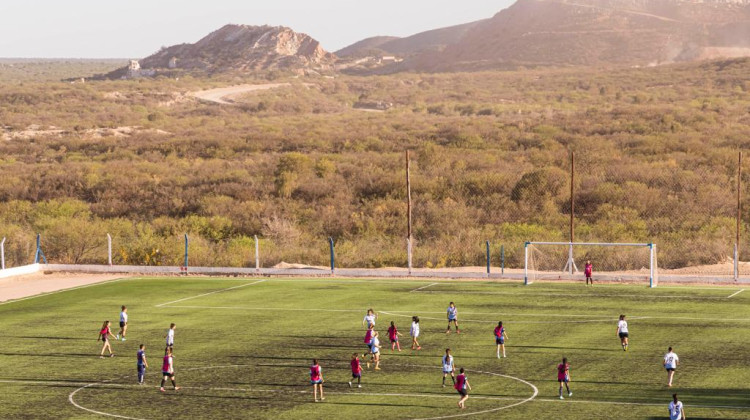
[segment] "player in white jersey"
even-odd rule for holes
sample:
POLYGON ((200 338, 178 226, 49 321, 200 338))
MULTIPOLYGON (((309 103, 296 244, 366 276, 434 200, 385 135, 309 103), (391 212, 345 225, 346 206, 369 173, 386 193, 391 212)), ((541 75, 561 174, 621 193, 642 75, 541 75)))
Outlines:
POLYGON ((677 394, 673 394, 673 401, 669 405, 669 415, 670 420, 686 420, 683 403, 677 399, 677 394))
POLYGON ((174 344, 174 340, 176 324, 175 323, 171 323, 169 328, 165 336, 166 340, 166 346, 169 348, 173 348, 174 344))
POLYGON ((420 333, 420 329, 419 320, 418 316, 412 316, 412 322, 410 332, 412 339, 412 343, 411 350, 421 350, 421 347, 418 341, 418 337, 420 333))
POLYGON ((442 383, 442 387, 445 387, 445 381, 447 376, 450 375, 454 385, 455 385, 455 373, 454 360, 451 354, 451 349, 447 347, 445 354, 442 358, 442 366, 443 374, 442 383))
POLYGON ((121 339, 122 341, 126 341, 125 335, 126 335, 128 319, 127 308, 124 304, 121 308, 120 319, 119 323, 120 327, 120 332, 116 335, 116 339, 121 339))
POLYGON ((379 363, 380 365, 380 351, 381 347, 379 339, 379 332, 374 332, 370 345, 371 351, 373 356, 373 360, 375 364, 374 366, 374 370, 380 370, 379 363))
POLYGON ((628 326, 626 319, 626 315, 622 314, 619 318, 617 329, 617 334, 621 341, 621 345, 624 351, 628 351, 628 341, 629 337, 628 326))
POLYGON ((460 332, 457 321, 457 309, 454 302, 450 302, 447 311, 448 326, 447 327, 446 334, 450 334, 451 322, 455 325, 457 335, 461 333, 460 332))
POLYGON ((371 308, 369 309, 368 309, 366 314, 364 318, 363 319, 362 323, 367 329, 371 326, 375 326, 375 323, 378 316, 371 308))
POLYGON ((668 352, 665 356, 663 365, 667 371, 668 377, 668 387, 671 387, 672 385, 674 373, 676 369, 679 364, 679 357, 673 352, 673 348, 669 346, 668 352))

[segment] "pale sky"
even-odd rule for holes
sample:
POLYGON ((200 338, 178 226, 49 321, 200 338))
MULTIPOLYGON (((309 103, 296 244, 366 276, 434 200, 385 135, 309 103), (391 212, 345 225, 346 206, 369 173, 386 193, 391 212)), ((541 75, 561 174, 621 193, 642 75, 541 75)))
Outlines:
POLYGON ((155 52, 162 46, 184 43, 192 43, 228 23, 259 25, 266 24, 287 26, 318 39, 326 50, 333 51, 370 36, 381 35, 406 36, 423 31, 488 18, 512 4, 515 0, 266 0, 214 0, 199 2, 191 0, 0 0, 0 57, 69 58, 142 58, 155 52))

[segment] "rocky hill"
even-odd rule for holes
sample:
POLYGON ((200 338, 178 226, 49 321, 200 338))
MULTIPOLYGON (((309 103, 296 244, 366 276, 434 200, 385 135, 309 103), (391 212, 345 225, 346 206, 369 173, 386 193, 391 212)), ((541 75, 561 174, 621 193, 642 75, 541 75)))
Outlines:
POLYGON ((623 65, 644 66, 712 58, 750 56, 750 0, 519 0, 515 4, 469 30, 459 41, 448 46, 438 54, 426 54, 412 59, 403 66, 413 70, 430 71, 470 70, 517 65, 623 65))
POLYGON ((255 26, 229 24, 193 44, 182 44, 164 48, 152 55, 107 75, 110 78, 150 76, 164 72, 188 71, 209 74, 236 72, 250 72, 266 70, 289 70, 298 72, 331 70, 337 58, 322 48, 319 42, 305 34, 298 33, 287 27, 255 26))

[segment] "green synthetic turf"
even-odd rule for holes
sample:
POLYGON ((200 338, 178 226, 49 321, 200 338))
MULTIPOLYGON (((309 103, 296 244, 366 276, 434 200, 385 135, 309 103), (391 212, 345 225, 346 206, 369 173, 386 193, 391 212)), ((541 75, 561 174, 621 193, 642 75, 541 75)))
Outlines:
POLYGON ((467 418, 644 419, 665 418, 672 392, 678 392, 689 418, 733 419, 750 418, 750 352, 750 290, 728 298, 740 288, 655 288, 616 285, 532 284, 473 282, 439 282, 424 280, 263 279, 148 278, 133 278, 0 305, 0 418, 107 418, 74 406, 69 399, 88 409, 128 418, 157 419, 193 418, 220 419, 428 418, 475 413, 517 404, 531 398, 535 391, 521 378, 539 389, 536 398, 510 408, 472 415, 467 418), (349 355, 365 350, 361 322, 369 306, 380 313, 377 327, 384 347, 381 372, 365 369, 362 389, 349 389, 349 355), (440 359, 446 347, 452 348, 457 366, 470 370, 468 377, 473 389, 465 411, 457 410, 458 395, 451 387, 441 388, 440 359), (95 340, 103 319, 110 319, 116 333, 120 306, 129 307, 130 323, 127 342, 113 342, 116 358, 98 359, 101 343, 95 340), (175 365, 177 382, 185 389, 161 394, 157 388, 165 335, 170 322, 176 322, 175 365), (326 402, 313 404, 308 369, 313 356, 320 360, 325 380, 326 402), (556 365, 564 355, 570 359, 573 397, 557 400, 556 365), (671 344, 681 359, 673 388, 668 390, 661 358, 671 344), (140 343, 146 344, 149 363, 145 387, 136 386, 135 354, 140 343), (509 336, 506 359, 496 359, 493 330, 498 320, 504 321, 509 336), (616 335, 616 319, 621 312, 629 316, 631 347, 623 353, 616 335), (410 352, 408 332, 412 314, 421 317, 423 351, 410 352), (445 335, 445 311, 449 301, 456 301, 462 333, 445 335), (402 332, 402 353, 390 352, 385 329, 392 319, 402 332))

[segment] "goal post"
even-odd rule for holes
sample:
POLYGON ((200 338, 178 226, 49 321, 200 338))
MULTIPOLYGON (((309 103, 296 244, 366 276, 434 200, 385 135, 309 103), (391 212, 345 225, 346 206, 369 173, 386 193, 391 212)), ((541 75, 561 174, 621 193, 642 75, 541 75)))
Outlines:
POLYGON ((581 279, 582 275, 575 262, 592 261, 595 279, 619 281, 642 282, 648 281, 649 287, 656 287, 658 283, 656 244, 652 243, 617 243, 595 242, 530 242, 525 242, 524 251, 524 284, 528 285, 537 280, 566 280, 581 279))

